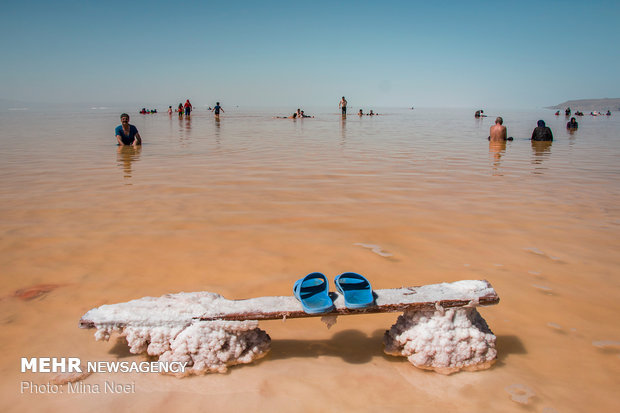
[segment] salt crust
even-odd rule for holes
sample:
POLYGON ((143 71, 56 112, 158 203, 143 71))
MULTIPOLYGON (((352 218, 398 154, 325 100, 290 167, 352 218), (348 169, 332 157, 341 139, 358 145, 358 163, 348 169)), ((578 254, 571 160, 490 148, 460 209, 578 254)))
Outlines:
POLYGON ((453 308, 440 311, 421 311, 407 310, 385 334, 384 338, 385 350, 387 354, 398 356, 405 356, 415 367, 432 370, 444 374, 450 374, 462 370, 472 371, 488 368, 495 362, 497 353, 495 347, 496 339, 485 321, 475 308, 453 308))
MULTIPOLYGON (((82 318, 93 322, 97 328, 105 326, 116 327, 121 325, 154 327, 161 326, 188 326, 195 318, 216 318, 230 314, 272 312, 289 312, 302 311, 301 305, 295 297, 287 296, 260 297, 242 300, 229 300, 216 293, 206 292, 167 294, 161 297, 146 297, 124 303, 103 306, 90 310, 82 318)), ((374 290, 378 306, 387 305, 408 304, 424 302, 438 302, 444 300, 460 300, 477 301, 480 297, 496 293, 486 282, 475 280, 464 280, 455 282, 404 288, 374 290)), ((335 293, 334 306, 338 309, 346 308, 341 294, 335 293)))
POLYGON ((115 332, 126 339, 132 353, 137 354, 146 352, 149 356, 159 356, 159 361, 174 362, 186 362, 188 366, 183 373, 174 374, 178 376, 197 375, 213 372, 225 373, 228 366, 249 363, 264 356, 270 349, 271 340, 266 332, 258 328, 258 321, 195 321, 186 326, 162 326, 156 327, 140 326, 136 327, 130 326, 111 327, 107 326, 98 326, 95 336, 97 340, 108 340, 111 334, 115 332))
MULTIPOLYGON (((161 297, 146 297, 124 303, 103 306, 90 310, 81 318, 93 323, 97 329, 94 337, 98 340, 108 340, 113 332, 125 337, 132 353, 136 354, 145 352, 166 361, 187 361, 190 367, 185 374, 200 374, 226 371, 227 366, 250 362, 265 355, 269 351, 270 339, 266 333, 258 328, 258 321, 200 321, 199 318, 214 318, 233 313, 280 312, 301 311, 301 304, 293 297, 261 297, 244 300, 228 300, 218 294, 207 292, 168 294, 161 297)), ((468 368, 495 358, 495 338, 475 309, 447 310, 441 317, 433 312, 407 311, 392 328, 391 339, 386 341, 386 352, 391 349, 408 357, 415 366, 436 369, 453 369, 468 368), (424 340, 416 338, 418 329, 424 334, 424 340), (444 329, 446 334, 436 334, 435 329, 444 329), (440 351, 432 347, 441 344, 440 351)), ((481 296, 495 292, 485 282, 472 280, 409 288, 375 290, 377 305, 471 299, 473 303, 481 296)), ((339 294, 333 303, 337 308, 344 307, 344 299, 339 294)))
POLYGON ((159 356, 161 361, 170 361, 188 362, 188 367, 182 375, 203 374, 210 372, 225 372, 228 366, 244 363, 249 363, 265 355, 270 349, 270 338, 264 331, 259 329, 257 321, 201 321, 192 319, 226 299, 217 294, 207 292, 170 294, 158 298, 148 297, 124 303, 102 306, 89 311, 82 317, 93 321, 97 330, 94 337, 98 340, 108 340, 113 332, 126 339, 132 354, 146 353, 151 356, 159 356))

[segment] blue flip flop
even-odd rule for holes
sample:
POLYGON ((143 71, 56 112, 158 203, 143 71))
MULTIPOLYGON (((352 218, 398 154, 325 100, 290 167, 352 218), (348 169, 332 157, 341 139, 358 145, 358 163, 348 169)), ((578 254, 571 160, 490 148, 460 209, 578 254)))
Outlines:
POLYGON ((351 272, 347 272, 337 276, 334 281, 337 289, 344 297, 346 307, 352 309, 364 308, 375 304, 371 286, 368 280, 363 276, 359 274, 351 272))
POLYGON ((295 282, 293 290, 295 297, 301 302, 304 312, 310 314, 314 314, 328 312, 334 309, 333 302, 328 293, 329 287, 327 278, 322 273, 314 272, 295 282))

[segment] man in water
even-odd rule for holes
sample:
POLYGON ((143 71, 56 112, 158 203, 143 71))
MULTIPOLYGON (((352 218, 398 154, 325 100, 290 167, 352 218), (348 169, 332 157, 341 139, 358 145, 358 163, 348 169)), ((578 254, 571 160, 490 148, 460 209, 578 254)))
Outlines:
POLYGON ((546 127, 545 123, 542 119, 537 122, 537 127, 533 131, 531 140, 536 141, 553 141, 553 136, 551 131, 549 127, 546 127))
POLYGON ((135 146, 141 145, 141 138, 136 127, 128 123, 130 118, 128 114, 124 113, 120 115, 121 125, 117 126, 115 130, 115 133, 117 140, 119 146, 126 146, 130 145, 135 146))
POLYGON ((483 115, 483 110, 479 110, 475 112, 475 118, 479 118, 485 115, 483 115))
POLYGON ((578 122, 576 122, 576 118, 574 117, 573 116, 567 124, 566 127, 571 130, 576 130, 578 127, 578 122))
POLYGON ((342 115, 346 115, 346 112, 347 102, 344 95, 339 103, 339 109, 340 107, 342 111, 342 115))
POLYGON ((187 99, 184 105, 185 114, 186 118, 189 118, 192 110, 192 106, 189 100, 190 99, 187 99))
POLYGON ((497 117, 494 125, 490 127, 490 131, 489 140, 493 142, 506 141, 507 139, 507 128, 503 125, 503 121, 502 117, 497 117))
POLYGON ((216 104, 214 108, 213 107, 212 112, 214 112, 216 120, 217 119, 219 119, 220 110, 222 112, 224 112, 223 108, 220 106, 220 102, 216 102, 216 104))

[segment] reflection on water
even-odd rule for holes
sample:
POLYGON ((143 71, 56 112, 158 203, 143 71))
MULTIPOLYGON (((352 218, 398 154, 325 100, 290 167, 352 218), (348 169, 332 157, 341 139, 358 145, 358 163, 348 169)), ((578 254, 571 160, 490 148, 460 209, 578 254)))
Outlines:
POLYGON ((493 159, 493 175, 500 175, 499 171, 501 158, 505 154, 506 150, 506 141, 489 141, 489 153, 493 159))
POLYGON ((538 174, 542 173, 541 170, 548 169, 540 166, 543 162, 549 158, 551 153, 551 148, 553 141, 541 141, 531 140, 532 154, 532 164, 535 165, 535 169, 533 172, 534 174, 538 174))
POLYGON ((122 169, 124 173, 124 178, 132 178, 132 163, 139 161, 142 149, 142 145, 135 146, 129 145, 131 146, 117 146, 117 163, 122 169))

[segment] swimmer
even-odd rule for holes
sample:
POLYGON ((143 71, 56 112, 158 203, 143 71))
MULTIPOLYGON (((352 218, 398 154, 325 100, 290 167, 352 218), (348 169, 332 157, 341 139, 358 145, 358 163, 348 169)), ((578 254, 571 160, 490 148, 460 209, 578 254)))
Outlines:
POLYGON ((560 110, 556 111, 555 116, 559 116, 560 115, 560 111, 558 111, 560 110))
POLYGON ((129 125, 129 120, 130 118, 128 114, 124 113, 120 115, 121 125, 117 126, 115 130, 115 133, 117 140, 119 146, 130 146, 128 145, 137 146, 142 144, 141 137, 137 129, 134 125, 129 125))
POLYGON ((302 116, 302 112, 299 107, 296 112, 298 118, 304 117, 302 116))
POLYGON ((363 116, 364 115, 362 109, 360 109, 358 113, 359 116, 363 116))
POLYGON ((565 116, 567 116, 567 117, 571 115, 571 111, 570 107, 567 107, 565 111, 565 116))
POLYGON ((537 127, 533 131, 531 140, 536 141, 553 141, 553 137, 552 132, 549 127, 546 127, 545 123, 542 119, 537 122, 537 127))
POLYGON ((373 116, 376 114, 372 111, 374 110, 370 110, 368 114, 368 116, 373 116))
POLYGON ((172 115, 173 111, 172 112, 172 108, 170 105, 168 109, 168 114, 171 115, 172 115))
POLYGON ((178 111, 179 118, 182 118, 183 116, 183 104, 181 103, 179 103, 177 111, 178 111))
POLYGON ((479 118, 484 116, 483 114, 483 110, 479 110, 475 112, 475 118, 479 118))
POLYGON ((574 117, 572 117, 568 123, 567 122, 567 126, 566 124, 567 129, 574 130, 578 129, 578 122, 576 122, 576 118, 574 117))
POLYGON ((314 116, 306 115, 305 114, 303 110, 302 109, 299 116, 301 116, 301 118, 314 118, 314 116))
POLYGON ((220 102, 216 102, 216 104, 211 111, 215 113, 214 114, 216 119, 219 119, 220 111, 223 112, 224 112, 223 108, 220 106, 220 102))
POLYGON ((611 116, 611 112, 609 109, 606 114, 606 116, 611 116))

